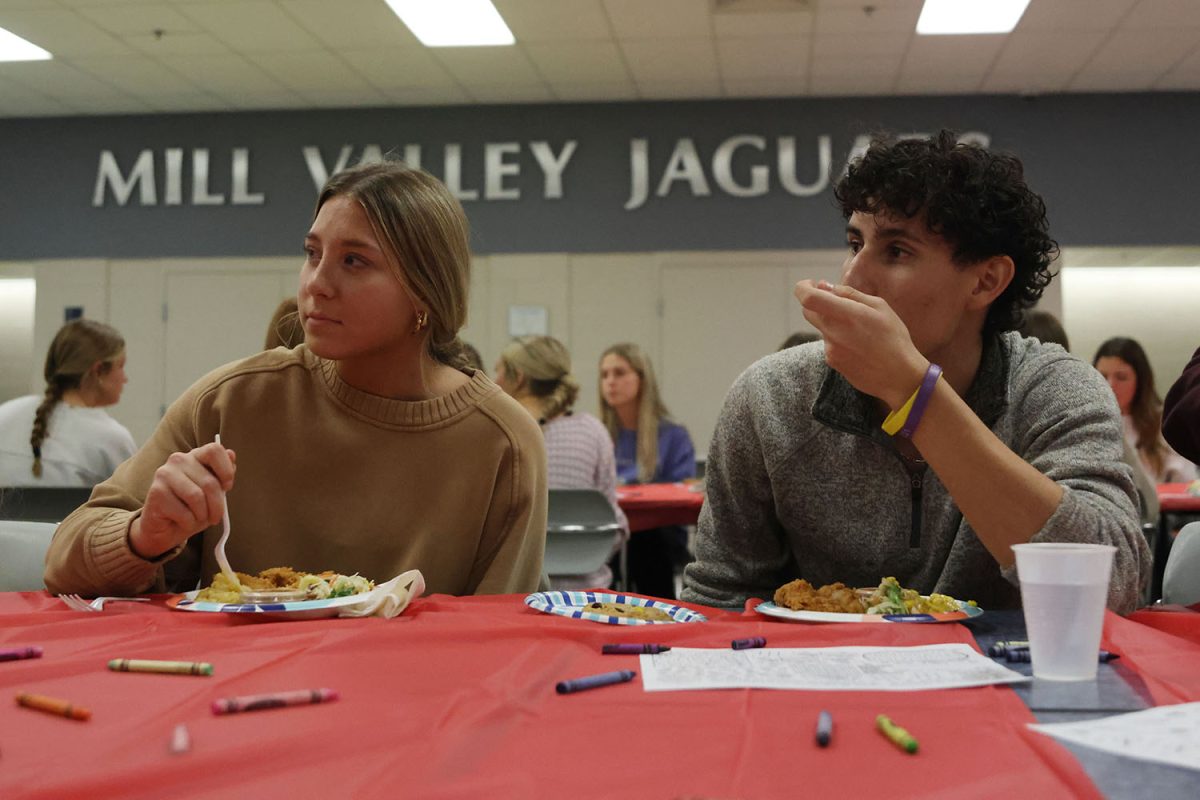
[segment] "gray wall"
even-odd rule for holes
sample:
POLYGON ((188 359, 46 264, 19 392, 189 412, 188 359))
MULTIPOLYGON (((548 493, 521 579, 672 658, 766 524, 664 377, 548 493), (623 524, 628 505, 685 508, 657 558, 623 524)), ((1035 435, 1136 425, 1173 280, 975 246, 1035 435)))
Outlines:
POLYGON ((811 197, 792 196, 781 185, 777 160, 778 137, 794 138, 798 180, 817 182, 819 138, 829 137, 832 171, 839 172, 857 138, 874 130, 933 131, 942 126, 985 134, 995 148, 1014 151, 1025 160, 1031 185, 1046 197, 1053 234, 1068 246, 1195 244, 1200 237, 1190 217, 1198 164, 1191 138, 1200 127, 1200 93, 1139 95, 1076 95, 1035 97, 914 97, 348 110, 0 120, 0 238, 4 259, 117 258, 283 255, 296 253, 317 192, 302 151, 318 146, 325 166, 331 166, 343 146, 350 144, 353 164, 367 145, 402 152, 409 144, 421 146, 423 166, 443 178, 445 146, 461 145, 462 187, 481 196, 465 201, 478 253, 591 252, 821 248, 841 246, 841 221, 828 188, 811 197), (630 141, 647 141, 650 192, 657 187, 679 139, 693 139, 711 195, 695 196, 688 180, 674 181, 668 194, 626 211, 631 192, 630 141), (126 177, 143 151, 152 151, 156 204, 142 206, 138 187, 124 206, 106 188, 99 206, 92 205, 103 151, 109 151, 126 177), (746 186, 755 165, 769 168, 769 190, 762 196, 734 197, 716 184, 711 157, 720 143, 740 134, 765 138, 765 152, 743 147, 731 159, 731 179, 746 186), (485 198, 485 145, 511 142, 520 148, 500 158, 519 167, 519 174, 499 178, 495 188, 520 191, 520 199, 485 198), (545 179, 529 143, 544 142, 557 154, 569 140, 578 144, 562 175, 562 197, 545 197, 545 179), (192 156, 197 147, 209 151, 208 195, 222 195, 222 204, 193 205, 192 156), (233 149, 247 150, 246 192, 263 197, 259 204, 233 203, 233 149), (168 205, 167 149, 180 150, 179 205, 168 205))

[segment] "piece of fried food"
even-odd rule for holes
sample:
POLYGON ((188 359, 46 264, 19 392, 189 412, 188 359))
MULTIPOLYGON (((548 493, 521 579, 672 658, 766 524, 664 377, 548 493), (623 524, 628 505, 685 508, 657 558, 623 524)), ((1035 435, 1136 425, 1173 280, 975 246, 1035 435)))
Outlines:
POLYGON ((672 621, 671 616, 661 609, 625 603, 605 602, 594 602, 585 606, 586 610, 598 614, 655 621, 672 621))
POLYGON ((841 582, 825 585, 816 590, 805 579, 797 579, 778 588, 774 595, 774 601, 777 606, 794 610, 819 611, 841 613, 865 613, 866 609, 856 589, 847 587, 841 582))

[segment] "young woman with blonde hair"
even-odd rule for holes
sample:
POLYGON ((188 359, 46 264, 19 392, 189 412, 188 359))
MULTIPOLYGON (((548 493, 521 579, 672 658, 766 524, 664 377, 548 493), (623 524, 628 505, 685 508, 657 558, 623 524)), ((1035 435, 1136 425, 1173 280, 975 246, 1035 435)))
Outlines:
MULTIPOLYGON (((603 424, 593 415, 572 410, 579 391, 579 384, 572 374, 569 350, 559 341, 549 336, 525 336, 512 341, 503 350, 495 365, 496 383, 521 404, 537 420, 544 433, 548 464, 548 485, 550 489, 595 489, 603 493, 608 500, 628 539, 628 522, 617 502, 616 491, 617 481, 612 443, 603 424)), ((612 581, 612 571, 606 566, 592 574, 576 576, 552 576, 553 587, 559 589, 608 588, 612 581)))
POLYGON ((481 372, 460 370, 458 332, 466 320, 469 256, 466 215, 443 184, 428 174, 393 161, 359 166, 335 175, 324 185, 305 242, 297 301, 306 341, 293 349, 273 349, 212 371, 175 400, 149 442, 59 528, 47 557, 46 584, 53 593, 132 594, 155 588, 189 589, 218 571, 212 551, 222 530, 222 506, 227 498, 232 534, 225 550, 234 569, 250 573, 283 565, 310 572, 330 570, 384 581, 414 567, 422 571, 428 591, 461 595, 535 590, 541 574, 546 520, 545 453, 539 428, 524 410, 481 372))
POLYGON ((114 327, 82 318, 63 325, 53 339, 46 356, 43 373, 46 384, 43 394, 17 398, 0 405, 0 486, 91 486, 109 477, 118 465, 137 450, 128 430, 102 410, 119 402, 127 380, 124 339, 114 327))
MULTIPOLYGON (((600 361, 600 401, 601 419, 608 430, 614 447, 618 477, 624 483, 673 482, 696 476, 694 448, 686 429, 670 420, 668 410, 660 398, 651 362, 636 344, 619 342, 605 350, 600 361)), ((638 591, 660 597, 674 598, 675 594, 674 573, 676 565, 687 562, 686 531, 678 526, 637 532, 631 537, 628 553, 629 576, 638 591)))

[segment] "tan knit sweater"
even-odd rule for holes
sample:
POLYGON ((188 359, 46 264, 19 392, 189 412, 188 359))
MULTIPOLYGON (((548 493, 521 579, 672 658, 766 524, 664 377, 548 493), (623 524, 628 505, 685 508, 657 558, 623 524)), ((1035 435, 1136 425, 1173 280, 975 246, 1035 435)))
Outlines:
POLYGON ((216 434, 238 455, 235 485, 227 494, 232 531, 226 552, 234 569, 250 573, 277 566, 360 574, 380 582, 415 567, 423 572, 429 592, 459 595, 534 591, 542 570, 546 516, 546 459, 541 432, 532 417, 478 370, 467 385, 431 401, 405 402, 367 394, 339 380, 334 362, 323 361, 304 348, 271 350, 217 369, 197 382, 172 405, 151 439, 58 528, 46 558, 45 582, 51 592, 130 594, 153 589, 183 591, 208 582, 217 571, 213 553, 221 526, 196 534, 178 556, 159 566, 132 553, 127 532, 143 503, 154 473, 170 454, 213 441, 216 434))

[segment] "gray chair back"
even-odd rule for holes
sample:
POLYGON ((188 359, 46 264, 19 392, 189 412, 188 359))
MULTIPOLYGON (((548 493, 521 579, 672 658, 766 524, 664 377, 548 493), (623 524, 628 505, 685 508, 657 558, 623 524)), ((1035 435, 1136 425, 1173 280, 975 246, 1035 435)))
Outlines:
POLYGON ((1200 602, 1200 522, 1190 522, 1182 528, 1173 543, 1165 567, 1163 579, 1163 602, 1176 604, 1189 605, 1200 602))
POLYGON ((0 520, 14 520, 58 523, 88 500, 92 491, 92 487, 0 487, 0 520))
POLYGON ((550 489, 549 493, 545 563, 545 572, 552 577, 559 575, 584 575, 595 571, 607 562, 622 531, 612 508, 604 494, 597 490, 579 489, 550 489))
POLYGON ((44 558, 56 527, 56 523, 6 520, 0 520, 0 568, 0 591, 35 591, 43 589, 44 558))

